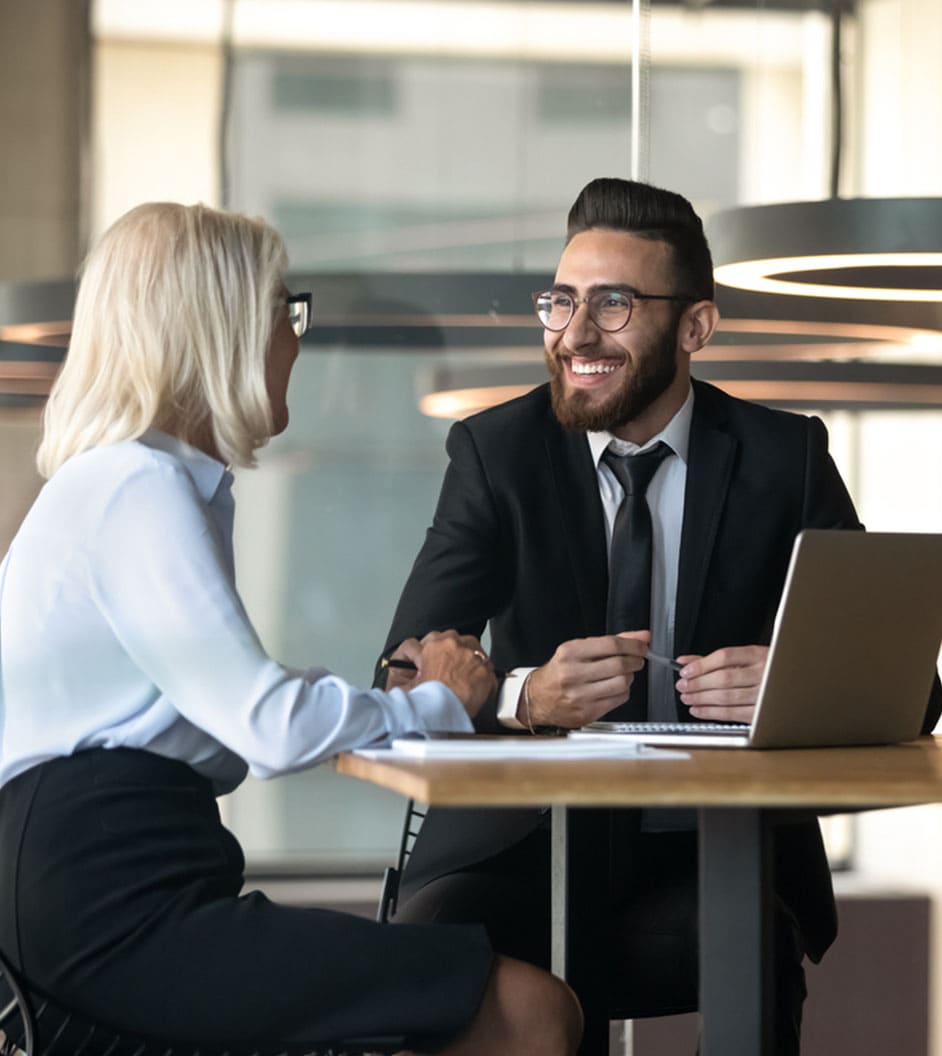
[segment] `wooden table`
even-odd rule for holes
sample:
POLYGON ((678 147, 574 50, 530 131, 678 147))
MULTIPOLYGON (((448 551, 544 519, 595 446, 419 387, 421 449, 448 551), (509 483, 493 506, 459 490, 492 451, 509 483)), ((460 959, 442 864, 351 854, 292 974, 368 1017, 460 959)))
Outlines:
MULTIPOLYGON (((831 810, 889 807, 942 801, 942 738, 927 737, 908 744, 887 747, 769 751, 698 749, 682 759, 500 760, 430 761, 376 760, 348 754, 339 757, 338 770, 434 806, 552 806, 553 824, 553 969, 577 985, 591 974, 573 946, 573 922, 580 907, 591 903, 593 877, 583 877, 577 869, 580 841, 596 838, 591 826, 580 823, 595 813, 574 808, 687 806, 698 808, 700 840, 700 1010, 703 1021, 701 1056, 765 1056, 772 1052, 771 967, 766 953, 771 911, 768 827, 778 810, 807 807, 831 810)), ((593 1055, 607 1051, 607 1009, 587 999, 585 986, 580 986, 586 1014, 586 1039, 581 1052, 593 1055)))

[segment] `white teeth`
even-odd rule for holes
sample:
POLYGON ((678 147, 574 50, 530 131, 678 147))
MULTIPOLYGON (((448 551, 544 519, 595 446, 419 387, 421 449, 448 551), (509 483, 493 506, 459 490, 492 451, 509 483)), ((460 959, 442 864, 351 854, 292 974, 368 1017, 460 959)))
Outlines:
POLYGON ((616 365, 594 362, 580 363, 571 360, 571 368, 573 373, 578 375, 601 374, 608 374, 612 373, 617 369, 616 365))

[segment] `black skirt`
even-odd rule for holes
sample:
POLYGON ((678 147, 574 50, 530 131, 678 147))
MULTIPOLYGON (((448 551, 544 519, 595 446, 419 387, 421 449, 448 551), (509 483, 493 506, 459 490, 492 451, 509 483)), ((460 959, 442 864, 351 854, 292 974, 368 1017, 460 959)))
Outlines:
POLYGON ((95 750, 43 763, 0 788, 0 949, 30 984, 84 1016, 122 1030, 214 1048, 301 1050, 344 1038, 402 1035, 412 1048, 434 1050, 462 1030, 476 1013, 492 966, 492 949, 481 926, 387 926, 333 911, 278 906, 259 893, 240 896, 245 858, 235 838, 222 825, 210 784, 186 764, 134 749, 95 750))

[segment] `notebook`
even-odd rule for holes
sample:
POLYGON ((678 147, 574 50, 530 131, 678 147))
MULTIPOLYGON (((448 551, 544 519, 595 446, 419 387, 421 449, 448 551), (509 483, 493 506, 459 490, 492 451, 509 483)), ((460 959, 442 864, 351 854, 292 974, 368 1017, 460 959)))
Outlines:
POLYGON ((573 738, 615 735, 653 745, 771 748, 891 744, 919 737, 942 642, 942 534, 805 530, 796 539, 773 631, 769 655, 751 725, 595 722, 572 733, 573 738))

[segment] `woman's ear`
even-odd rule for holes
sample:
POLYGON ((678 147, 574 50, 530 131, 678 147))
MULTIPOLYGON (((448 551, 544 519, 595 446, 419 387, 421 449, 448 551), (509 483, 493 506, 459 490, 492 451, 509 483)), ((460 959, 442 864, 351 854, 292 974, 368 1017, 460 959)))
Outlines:
POLYGON ((687 307, 681 319, 679 331, 679 338, 681 347, 689 356, 701 349, 708 343, 716 329, 720 318, 718 309, 714 301, 708 300, 700 300, 687 307))

